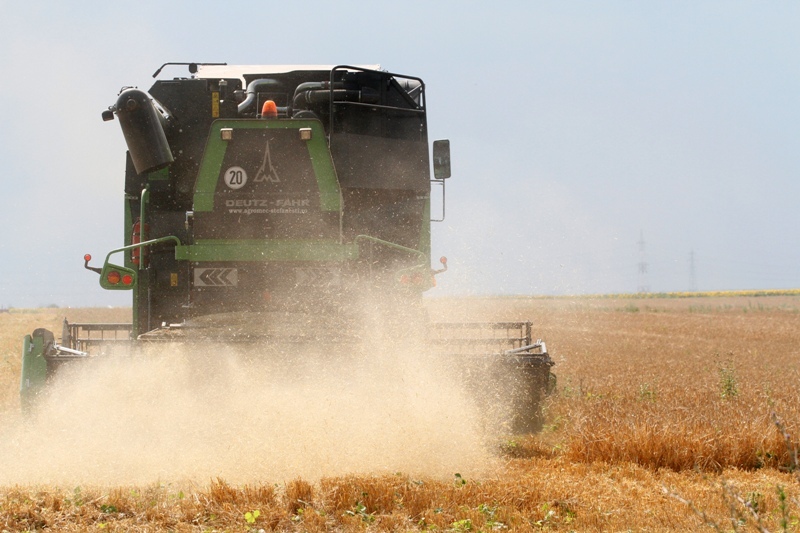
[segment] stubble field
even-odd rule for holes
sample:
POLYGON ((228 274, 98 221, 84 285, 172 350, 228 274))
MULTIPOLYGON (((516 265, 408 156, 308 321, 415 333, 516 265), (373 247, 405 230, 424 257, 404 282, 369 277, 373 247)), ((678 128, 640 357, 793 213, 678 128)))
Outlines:
MULTIPOLYGON (((217 478, 154 479, 144 484, 65 482, 54 483, 6 481, 0 489, 0 530, 118 531, 399 530, 484 531, 495 530, 630 531, 743 530, 798 530, 800 483, 793 454, 800 429, 800 296, 724 297, 707 298, 595 299, 482 298, 428 300, 430 318, 443 321, 532 320, 536 335, 544 338, 557 365, 558 391, 546 402, 546 428, 536 435, 483 435, 488 457, 481 465, 448 463, 451 473, 435 469, 429 474, 387 464, 372 471, 336 472, 332 475, 263 477, 248 480, 217 478)), ((0 313, 0 420, 6 427, 17 423, 20 340, 35 327, 48 326, 57 331, 65 313, 72 321, 126 321, 127 310, 54 310, 0 313)), ((23 449, 26 443, 8 441, 18 434, 3 426, 0 454, 23 449)), ((377 424, 372 448, 388 447, 377 424)), ((458 433, 447 433, 452 442, 439 445, 458 447, 458 433)), ((243 455, 242 464, 257 464, 262 458, 243 455)), ((15 459, 6 455, 0 465, 11 465, 15 459)), ((386 431, 386 439, 396 438, 398 433, 386 431)))

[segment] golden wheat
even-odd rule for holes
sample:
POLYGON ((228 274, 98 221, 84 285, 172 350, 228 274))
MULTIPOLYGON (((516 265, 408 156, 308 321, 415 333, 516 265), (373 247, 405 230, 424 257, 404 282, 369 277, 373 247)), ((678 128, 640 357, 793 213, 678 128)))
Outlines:
MULTIPOLYGON (((771 419, 771 412, 779 414, 792 438, 800 436, 800 296, 784 295, 690 299, 584 299, 482 298, 428 301, 431 318, 449 320, 533 320, 537 334, 545 339, 557 363, 558 389, 547 405, 547 427, 537 435, 498 437, 498 454, 502 459, 495 472, 475 479, 456 476, 448 479, 395 475, 330 477, 319 480, 265 480, 260 484, 233 487, 222 480, 186 486, 165 483, 144 487, 11 487, 0 490, 0 530, 18 531, 48 528, 75 532, 98 528, 116 531, 392 530, 540 530, 615 531, 622 530, 683 531, 701 528, 703 521, 684 499, 723 529, 740 528, 739 518, 753 521, 732 498, 734 492, 755 507, 769 530, 781 529, 780 490, 788 495, 788 529, 797 528, 799 478, 786 470, 793 464, 784 438, 771 419)), ((49 310, 28 314, 0 315, 3 356, 2 378, 3 406, 15 409, 20 335, 41 324, 56 328, 61 312, 49 310)))

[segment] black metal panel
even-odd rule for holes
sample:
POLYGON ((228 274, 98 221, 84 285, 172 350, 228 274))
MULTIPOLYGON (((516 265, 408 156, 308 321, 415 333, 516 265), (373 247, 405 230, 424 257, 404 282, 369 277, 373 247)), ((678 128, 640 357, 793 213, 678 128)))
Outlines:
POLYGON ((424 193, 430 190, 430 175, 423 87, 421 80, 405 79, 405 88, 392 74, 372 71, 344 72, 342 78, 346 86, 354 85, 362 91, 367 89, 378 97, 374 106, 363 102, 334 101, 330 107, 334 110, 330 146, 342 188, 365 188, 406 190, 424 193))
MULTIPOLYGON (((154 190, 153 200, 164 205, 168 208, 190 210, 195 180, 212 120, 235 112, 235 104, 231 98, 215 107, 214 98, 219 96, 218 81, 201 79, 158 80, 148 92, 169 112, 170 122, 166 135, 175 159, 174 163, 169 167, 169 177, 170 187, 161 194, 154 190)), ((238 80, 228 80, 227 93, 232 96, 233 90, 240 88, 242 83, 238 80)))
POLYGON ((142 190, 147 186, 147 175, 145 174, 140 175, 136 171, 129 152, 126 152, 125 191, 126 195, 140 197, 142 190))
MULTIPOLYGON (((182 321, 185 313, 184 307, 189 303, 190 277, 188 262, 175 260, 174 246, 171 242, 148 247, 146 273, 149 285, 148 305, 150 317, 150 328, 143 328, 142 332, 159 325, 163 322, 174 323, 182 321)), ((150 211, 147 223, 148 230, 147 239, 171 235, 175 235, 185 243, 188 237, 184 222, 186 213, 178 211, 150 211)))
POLYGON ((343 217, 343 232, 347 240, 352 240, 356 235, 365 234, 410 248, 417 249, 419 245, 426 197, 413 191, 401 190, 357 189, 343 189, 344 212, 343 217))
POLYGON ((399 189, 426 192, 430 190, 429 164, 427 143, 423 141, 380 137, 347 133, 341 133, 335 136, 335 143, 330 144, 340 183, 343 188, 399 189))

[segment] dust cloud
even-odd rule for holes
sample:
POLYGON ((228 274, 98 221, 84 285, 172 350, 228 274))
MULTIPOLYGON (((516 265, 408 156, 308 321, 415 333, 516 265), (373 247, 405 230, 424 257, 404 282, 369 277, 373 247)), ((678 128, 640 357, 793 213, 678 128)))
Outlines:
POLYGON ((0 484, 140 484, 158 482, 205 483, 217 477, 236 483, 275 482, 300 477, 311 480, 344 474, 395 473, 430 476, 481 475, 491 469, 494 464, 473 403, 447 364, 417 345, 394 341, 347 350, 321 346, 278 350, 273 347, 174 344, 151 346, 135 356, 110 356, 64 366, 32 416, 8 415, 0 430, 0 484))

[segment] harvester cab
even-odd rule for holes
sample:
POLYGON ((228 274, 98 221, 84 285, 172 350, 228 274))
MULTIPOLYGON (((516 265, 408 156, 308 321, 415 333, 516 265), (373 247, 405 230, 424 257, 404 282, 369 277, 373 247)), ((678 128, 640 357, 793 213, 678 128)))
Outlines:
MULTIPOLYGON (((423 321, 422 294, 435 285, 434 276, 447 268, 431 269, 430 222, 444 219, 444 187, 451 174, 449 140, 434 141, 430 155, 427 127, 425 85, 420 78, 387 72, 376 66, 230 66, 225 64, 191 63, 188 77, 157 79, 149 91, 125 87, 101 118, 119 121, 127 146, 124 192, 124 245, 108 253, 101 267, 90 266, 90 255, 84 257, 84 267, 99 274, 101 288, 132 292, 132 324, 74 324, 64 327, 70 334, 58 345, 44 329, 27 337, 23 359, 22 403, 28 404, 63 360, 87 359, 104 354, 109 346, 188 338, 187 334, 223 341, 274 341, 277 329, 270 325, 290 317, 329 324, 323 340, 330 342, 335 334, 348 338, 367 298, 374 302, 369 310, 391 316, 402 308, 404 320, 423 321), (431 185, 441 188, 441 206, 431 207, 431 185), (249 328, 238 327, 246 315, 249 328)), ((481 347, 477 352, 491 352, 518 376, 530 374, 525 394, 538 399, 549 378, 550 360, 543 343, 532 342, 529 324, 489 324, 479 330, 501 332, 501 349, 481 347)), ((462 338, 471 327, 425 324, 425 331, 451 332, 431 341, 431 345, 452 347, 452 332, 472 348, 484 342, 462 338)), ((292 334, 293 340, 314 341, 306 336, 292 334)))

